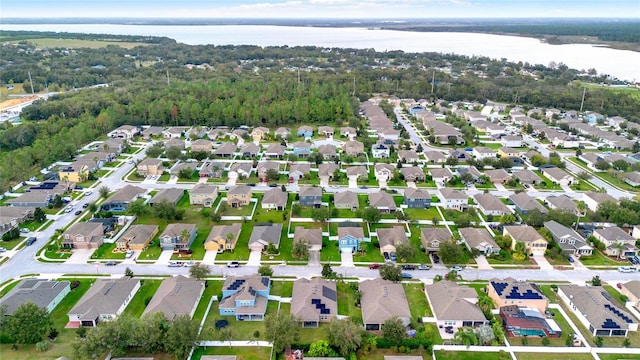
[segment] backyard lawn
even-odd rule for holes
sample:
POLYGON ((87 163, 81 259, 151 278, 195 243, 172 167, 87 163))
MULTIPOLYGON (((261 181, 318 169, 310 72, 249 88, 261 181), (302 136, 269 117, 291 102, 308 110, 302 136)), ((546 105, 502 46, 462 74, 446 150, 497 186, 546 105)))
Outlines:
POLYGON ((271 351, 270 347, 243 347, 240 353, 237 348, 233 348, 225 346, 223 347, 206 347, 208 348, 200 347, 196 348, 192 357, 193 360, 200 360, 203 355, 231 355, 236 356, 238 360, 270 360, 271 351))
POLYGON ((423 284, 403 284, 408 303, 410 304, 411 310, 412 319, 416 320, 425 316, 432 316, 432 312, 429 305, 425 294, 423 290, 423 284))
POLYGON ((348 316, 352 319, 357 323, 362 323, 362 316, 361 309, 355 305, 355 298, 356 300, 355 290, 351 288, 351 283, 337 282, 338 304, 338 314, 348 316))
POLYGON ((511 356, 505 352, 466 352, 444 351, 435 351, 435 359, 438 360, 510 360, 511 356))
MULTIPOLYGON (((219 301, 215 301, 212 305, 211 309, 205 321, 203 330, 207 336, 211 335, 209 338, 213 340, 219 339, 218 332, 215 328, 215 321, 223 319, 228 320, 228 324, 227 328, 231 330, 232 334, 232 340, 256 340, 253 335, 256 330, 260 332, 259 340, 266 340, 265 321, 237 321, 234 316, 221 316, 219 313, 219 301)), ((273 315, 277 314, 278 306, 278 302, 274 301, 268 301, 267 308, 265 316, 273 315)))
POLYGON ((591 354, 587 353, 570 353, 562 352, 560 353, 515 353, 518 360, 556 360, 560 359, 565 360, 592 360, 594 359, 591 354))
POLYGON ((141 317, 146 307, 146 305, 151 299, 157 290, 163 280, 152 280, 144 279, 140 281, 144 283, 142 283, 140 288, 131 300, 122 315, 125 316, 137 318, 141 317))
POLYGON ((293 288, 293 281, 282 280, 278 280, 272 279, 271 284, 271 288, 270 295, 285 297, 291 297, 293 288))

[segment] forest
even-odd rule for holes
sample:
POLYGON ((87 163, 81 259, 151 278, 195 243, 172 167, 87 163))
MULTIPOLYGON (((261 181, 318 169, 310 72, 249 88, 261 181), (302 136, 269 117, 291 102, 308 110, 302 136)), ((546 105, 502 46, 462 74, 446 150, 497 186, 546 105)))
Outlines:
MULTIPOLYGON (((80 147, 122 124, 262 126, 273 127, 303 123, 345 123, 357 115, 357 104, 376 93, 385 93, 403 98, 439 98, 448 101, 493 101, 518 104, 527 108, 535 107, 579 110, 583 92, 582 82, 608 83, 607 77, 591 71, 587 73, 571 69, 561 64, 550 67, 492 59, 433 53, 377 52, 369 50, 306 47, 190 46, 160 39, 132 49, 111 46, 95 49, 38 49, 23 38, 12 45, 4 44, 0 48, 1 84, 20 84, 29 89, 28 71, 37 90, 65 91, 44 101, 38 101, 23 111, 21 125, 0 124, 0 190, 5 191, 10 186, 31 176, 55 161, 70 159, 80 147), (105 88, 68 91, 102 83, 110 84, 105 88)), ((583 108, 612 116, 619 115, 635 122, 640 122, 640 101, 630 92, 613 92, 604 87, 589 87, 583 108)))

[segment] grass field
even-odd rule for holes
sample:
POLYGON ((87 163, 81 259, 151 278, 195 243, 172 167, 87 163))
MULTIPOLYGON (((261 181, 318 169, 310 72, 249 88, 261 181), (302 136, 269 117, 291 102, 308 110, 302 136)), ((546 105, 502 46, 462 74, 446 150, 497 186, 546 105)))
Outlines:
POLYGON ((101 48, 111 45, 117 46, 129 49, 139 46, 146 46, 150 45, 145 43, 131 42, 103 41, 95 40, 70 39, 55 38, 38 38, 34 39, 25 39, 40 48, 90 48, 94 49, 101 48))
POLYGON ((593 360, 592 355, 587 353, 570 353, 563 352, 559 353, 515 353, 517 360, 556 360, 560 359, 565 360, 593 360))
POLYGON ((147 298, 150 301, 160 285, 163 280, 152 280, 144 279, 144 281, 137 293, 134 296, 126 308, 122 315, 130 317, 137 318, 141 317, 146 307, 147 298))
POLYGON ((464 352, 442 351, 435 351, 435 358, 438 360, 496 360, 511 359, 510 355, 505 352, 486 352, 482 353, 478 352, 464 352))
POLYGON ((199 360, 204 355, 230 355, 237 356, 238 360, 269 360, 271 353, 271 347, 242 347, 242 353, 238 354, 238 348, 222 347, 209 347, 207 348, 199 347, 195 349, 192 358, 194 360, 199 360))

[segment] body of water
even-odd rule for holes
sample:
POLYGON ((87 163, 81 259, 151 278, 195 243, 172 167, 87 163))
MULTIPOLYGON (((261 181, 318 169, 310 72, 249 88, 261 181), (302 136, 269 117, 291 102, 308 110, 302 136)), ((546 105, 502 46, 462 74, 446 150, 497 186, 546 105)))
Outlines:
POLYGON ((0 30, 24 30, 125 35, 145 35, 169 37, 179 42, 194 45, 210 44, 215 45, 301 46, 337 47, 366 49, 372 48, 378 51, 393 50, 401 50, 407 52, 429 52, 452 53, 470 56, 485 56, 497 59, 503 58, 515 62, 521 61, 548 66, 552 62, 563 63, 572 68, 580 70, 595 69, 601 74, 608 74, 623 80, 636 82, 640 80, 640 53, 582 44, 550 45, 533 38, 473 33, 419 32, 384 30, 371 30, 360 28, 329 28, 243 25, 215 26, 171 26, 92 24, 0 24, 0 30))

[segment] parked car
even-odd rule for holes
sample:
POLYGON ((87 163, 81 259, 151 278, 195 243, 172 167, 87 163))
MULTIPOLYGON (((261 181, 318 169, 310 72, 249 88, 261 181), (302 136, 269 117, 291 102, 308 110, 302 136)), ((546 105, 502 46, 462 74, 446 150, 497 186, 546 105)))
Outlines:
POLYGON ((569 256, 568 259, 568 260, 570 263, 574 263, 576 261, 572 258, 574 257, 569 256))
POLYGON ((81 214, 82 212, 82 210, 78 210, 74 213, 76 216, 81 214))
POLYGON ((389 260, 390 259, 389 254, 388 252, 383 252, 383 256, 385 260, 389 260))
POLYGON ((128 250, 125 255, 125 258, 130 258, 134 255, 134 251, 132 250, 128 250))
POLYGON ((622 283, 617 283, 616 285, 618 289, 622 289, 622 283))
POLYGON ((182 267, 183 265, 182 263, 178 262, 170 261, 172 262, 169 262, 168 266, 171 267, 182 267))
POLYGON ((248 183, 247 186, 254 187, 256 186, 256 183, 248 183))
POLYGON ((458 272, 463 270, 464 269, 460 266, 456 265, 457 266, 453 266, 449 269, 453 271, 458 271, 458 272))
POLYGON ((88 207, 90 205, 87 203, 83 204, 82 207, 83 209, 88 207))
POLYGON ((396 258, 396 254, 395 252, 391 252, 390 255, 390 260, 395 261, 396 261, 397 257, 396 258))
POLYGON ((413 278, 413 277, 410 273, 402 272, 401 274, 402 278, 409 279, 413 278))
POLYGON ((73 211, 73 208, 67 208, 63 211, 66 213, 71 213, 69 212, 73 211))
POLYGON ((618 271, 624 273, 631 273, 636 271, 637 270, 633 267, 632 267, 623 266, 618 268, 618 271))
POLYGON ((25 228, 20 228, 19 232, 22 233, 29 233, 30 231, 29 229, 25 228))
POLYGON ((415 270, 415 266, 413 265, 407 264, 402 266, 402 270, 406 270, 408 271, 415 270))
POLYGON ((2 247, 0 247, 0 253, 6 252, 8 250, 6 248, 2 247))
POLYGON ((115 261, 108 261, 104 264, 107 266, 113 266, 117 265, 117 262, 115 261))
POLYGON ((30 237, 28 238, 27 238, 26 242, 26 246, 30 246, 31 245, 37 241, 37 238, 35 237, 30 237))
POLYGON ((418 270, 430 270, 431 268, 430 266, 425 264, 422 264, 418 266, 418 270))
POLYGON ((227 264, 228 269, 229 268, 238 268, 240 266, 239 262, 235 261, 232 261, 227 264))
POLYGON ((360 189, 368 189, 368 187, 363 185, 364 186, 360 186, 360 189))
POLYGON ((379 269, 380 265, 381 264, 373 263, 375 264, 370 264, 369 267, 369 269, 379 269))
POLYGON ((278 187, 278 184, 272 183, 273 184, 269 184, 269 187, 276 188, 274 187, 278 187))

